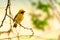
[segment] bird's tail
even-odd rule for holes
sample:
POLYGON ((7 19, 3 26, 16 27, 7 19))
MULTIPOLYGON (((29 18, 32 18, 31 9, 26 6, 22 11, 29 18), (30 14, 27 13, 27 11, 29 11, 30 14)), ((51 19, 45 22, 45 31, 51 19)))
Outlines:
POLYGON ((17 25, 15 22, 13 26, 14 27, 15 27, 16 29, 17 25))

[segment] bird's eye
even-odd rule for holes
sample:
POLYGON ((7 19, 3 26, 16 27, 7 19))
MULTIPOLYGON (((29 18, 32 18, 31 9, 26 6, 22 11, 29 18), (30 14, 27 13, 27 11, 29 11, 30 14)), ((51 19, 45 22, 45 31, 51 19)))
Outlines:
POLYGON ((24 13, 26 11, 21 11, 21 13, 24 13))
POLYGON ((25 13, 23 11, 20 13, 25 13))

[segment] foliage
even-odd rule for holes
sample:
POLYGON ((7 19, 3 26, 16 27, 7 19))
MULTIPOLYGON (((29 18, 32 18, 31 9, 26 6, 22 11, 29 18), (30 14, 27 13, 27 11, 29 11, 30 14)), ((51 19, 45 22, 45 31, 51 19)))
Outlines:
MULTIPOLYGON (((48 17, 50 16, 49 9, 51 6, 50 4, 45 4, 40 1, 39 0, 36 8, 41 10, 47 13, 48 17)), ((34 2, 32 2, 32 5, 35 6, 37 4, 34 2)))
POLYGON ((36 4, 35 2, 31 2, 31 3, 34 7, 36 4))
POLYGON ((47 18, 43 19, 45 20, 40 20, 35 16, 34 15, 36 14, 31 15, 33 24, 34 24, 37 29, 45 30, 44 29, 47 24, 48 24, 47 19, 48 21, 48 17, 49 19, 51 15, 50 16, 49 9, 51 6, 50 4, 45 4, 38 0, 38 4, 37 7, 35 2, 30 3, 34 6, 36 6, 37 9, 42 10, 42 11, 47 13, 47 18))
POLYGON ((40 21, 38 17, 40 17, 40 16, 33 14, 31 15, 32 19, 31 17, 32 22, 35 26, 35 28, 39 29, 44 30, 45 26, 48 25, 47 20, 48 19, 41 20, 40 21))
POLYGON ((48 4, 43 4, 42 2, 38 1, 38 4, 37 9, 44 10, 42 11, 47 12, 48 17, 50 17, 49 8, 52 7, 48 4))

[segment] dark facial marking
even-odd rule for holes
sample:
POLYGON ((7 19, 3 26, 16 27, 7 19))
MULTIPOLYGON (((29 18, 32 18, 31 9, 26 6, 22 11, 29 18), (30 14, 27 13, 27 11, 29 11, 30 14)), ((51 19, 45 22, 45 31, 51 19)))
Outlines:
POLYGON ((25 11, 21 11, 22 15, 25 11))

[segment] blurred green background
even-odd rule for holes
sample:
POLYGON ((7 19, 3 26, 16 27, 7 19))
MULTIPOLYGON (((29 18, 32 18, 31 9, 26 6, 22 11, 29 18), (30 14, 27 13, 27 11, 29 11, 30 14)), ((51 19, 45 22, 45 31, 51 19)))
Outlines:
MULTIPOLYGON (((60 16, 59 16, 59 9, 60 9, 60 0, 11 0, 11 12, 12 12, 13 18, 15 16, 20 8, 23 8, 26 12, 24 16, 24 19, 21 24, 28 27, 31 27, 33 30, 34 31, 34 36, 31 39, 30 38, 24 39, 22 37, 21 40, 40 40, 41 39, 41 40, 58 40, 60 38, 59 35, 60 35, 59 29, 60 30, 60 22, 59 22, 60 20, 59 19, 60 19, 60 16), (35 36, 38 36, 38 37, 35 37, 35 36), (57 11, 55 12, 55 11, 57 11), (41 37, 43 37, 41 38, 41 37), (40 38, 39 37, 40 37, 40 38)), ((2 17, 4 17, 4 14, 5 14, 5 8, 7 4, 7 0, 0 0, 0 15, 1 17, 0 17, 0 23, 2 21, 3 18, 2 17)), ((19 31, 20 33, 20 30, 22 30, 20 34, 24 34, 24 35, 29 33, 32 33, 30 31, 27 31, 27 32, 22 28, 20 29, 18 28, 19 31), (25 34, 24 34, 25 31, 25 34)), ((4 24, 5 26, 9 24, 6 21, 5 24, 4 24), (6 23, 7 23, 7 24, 6 23)), ((7 27, 4 29, 3 30, 5 30, 7 27)), ((5 20, 7 21, 8 19, 5 20)), ((9 18, 7 17, 7 18, 9 18)), ((9 13, 8 14, 9 14, 9 13)), ((14 40, 15 40, 15 39, 14 40)))

